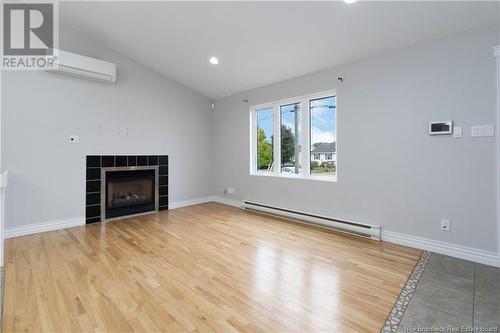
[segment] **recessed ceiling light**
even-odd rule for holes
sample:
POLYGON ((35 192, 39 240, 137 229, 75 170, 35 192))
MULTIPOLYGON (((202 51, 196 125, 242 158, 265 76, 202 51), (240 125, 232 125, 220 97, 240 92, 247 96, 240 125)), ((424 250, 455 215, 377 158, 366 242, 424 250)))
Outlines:
POLYGON ((209 60, 210 63, 214 65, 217 65, 219 62, 218 58, 214 57, 211 57, 209 60))
POLYGON ((345 0, 343 1, 349 4, 355 3, 357 0, 345 0))

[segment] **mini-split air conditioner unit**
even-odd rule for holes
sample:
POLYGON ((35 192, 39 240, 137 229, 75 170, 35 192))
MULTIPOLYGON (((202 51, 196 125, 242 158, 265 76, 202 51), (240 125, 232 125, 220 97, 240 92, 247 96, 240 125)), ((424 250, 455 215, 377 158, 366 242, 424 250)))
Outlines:
POLYGON ((116 82, 116 64, 93 58, 72 53, 60 50, 54 50, 54 54, 57 58, 54 64, 54 69, 47 70, 50 72, 68 75, 76 77, 94 80, 103 82, 112 83, 116 82))

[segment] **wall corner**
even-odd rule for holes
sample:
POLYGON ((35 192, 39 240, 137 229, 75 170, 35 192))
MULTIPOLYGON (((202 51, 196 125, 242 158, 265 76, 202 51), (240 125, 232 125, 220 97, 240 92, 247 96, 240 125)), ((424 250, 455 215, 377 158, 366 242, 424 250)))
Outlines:
MULTIPOLYGON (((496 57, 496 65, 497 87, 497 110, 496 114, 497 118, 497 129, 496 142, 497 168, 496 166, 497 178, 497 252, 500 258, 500 140, 499 136, 500 120, 500 45, 494 45, 493 48, 494 57, 496 57)), ((498 265, 500 268, 500 259, 498 265)))

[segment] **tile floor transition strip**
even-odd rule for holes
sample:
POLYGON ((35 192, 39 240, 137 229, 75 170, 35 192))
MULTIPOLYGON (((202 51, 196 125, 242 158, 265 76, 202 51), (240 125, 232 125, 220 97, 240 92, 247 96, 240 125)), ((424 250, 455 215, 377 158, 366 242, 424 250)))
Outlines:
POLYGON ((423 251, 412 272, 409 277, 396 301, 394 306, 389 315, 380 332, 383 333, 393 333, 397 331, 410 301, 414 294, 417 285, 428 262, 432 253, 428 251, 423 251))

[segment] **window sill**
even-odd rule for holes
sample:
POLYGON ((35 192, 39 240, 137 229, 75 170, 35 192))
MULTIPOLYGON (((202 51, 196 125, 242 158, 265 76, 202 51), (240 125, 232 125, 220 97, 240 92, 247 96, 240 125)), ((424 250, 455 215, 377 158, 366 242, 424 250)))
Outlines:
POLYGON ((305 180, 312 181, 333 182, 337 182, 337 176, 307 176, 301 175, 285 174, 279 173, 281 174, 277 174, 269 172, 260 172, 256 173, 250 173, 251 176, 270 177, 281 178, 290 179, 305 180))

